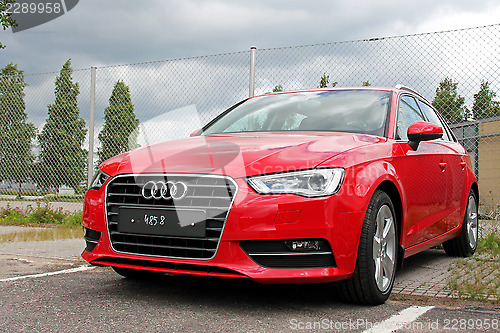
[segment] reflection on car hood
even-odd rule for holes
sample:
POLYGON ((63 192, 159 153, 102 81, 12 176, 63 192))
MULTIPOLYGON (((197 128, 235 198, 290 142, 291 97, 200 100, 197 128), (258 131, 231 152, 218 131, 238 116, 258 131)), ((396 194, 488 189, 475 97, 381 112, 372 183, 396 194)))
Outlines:
POLYGON ((376 143, 384 139, 374 136, 348 133, 304 132, 284 133, 235 133, 223 135, 198 136, 180 140, 159 143, 148 145, 110 159, 102 163, 100 167, 103 171, 111 175, 130 173, 177 173, 222 174, 229 175, 235 178, 260 174, 314 168, 322 162, 340 153, 351 149, 376 143))

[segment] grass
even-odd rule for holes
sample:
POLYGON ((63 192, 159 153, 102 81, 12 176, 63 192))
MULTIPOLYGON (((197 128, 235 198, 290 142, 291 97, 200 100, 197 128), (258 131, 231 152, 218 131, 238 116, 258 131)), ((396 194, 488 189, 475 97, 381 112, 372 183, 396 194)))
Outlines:
POLYGON ((500 303, 500 235, 498 230, 492 230, 478 240, 478 246, 476 254, 472 257, 460 259, 453 263, 449 270, 451 274, 448 280, 448 285, 452 291, 454 291, 459 298, 500 303))
POLYGON ((20 241, 38 241, 62 239, 82 237, 81 217, 82 215, 81 211, 73 212, 65 211, 61 208, 54 209, 47 204, 37 203, 36 206, 29 205, 26 209, 12 208, 8 205, 4 208, 0 208, 0 225, 9 226, 15 226, 36 227, 4 234, 0 234, 0 243, 20 241))
POLYGON ((479 239, 478 244, 479 251, 484 253, 488 253, 494 256, 500 257, 500 234, 496 232, 490 232, 486 237, 482 238, 479 239))

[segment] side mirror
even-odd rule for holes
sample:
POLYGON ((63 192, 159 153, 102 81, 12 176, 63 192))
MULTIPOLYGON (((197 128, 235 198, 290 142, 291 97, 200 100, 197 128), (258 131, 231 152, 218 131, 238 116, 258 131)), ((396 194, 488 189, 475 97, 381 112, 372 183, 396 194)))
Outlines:
POLYGON ((200 132, 201 132, 202 129, 200 129, 202 128, 198 129, 193 132, 188 136, 191 137, 192 137, 196 135, 200 132))
POLYGON ((409 141, 409 145, 415 150, 417 149, 420 142, 425 141, 437 139, 441 138, 443 135, 443 129, 441 126, 431 123, 422 121, 418 121, 409 126, 407 132, 407 136, 409 141))

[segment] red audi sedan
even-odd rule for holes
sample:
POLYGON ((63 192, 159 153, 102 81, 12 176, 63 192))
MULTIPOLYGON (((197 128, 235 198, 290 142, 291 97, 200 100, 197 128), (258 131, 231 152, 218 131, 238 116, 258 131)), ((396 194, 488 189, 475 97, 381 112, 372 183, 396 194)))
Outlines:
POLYGON ((110 266, 121 276, 136 278, 171 273, 254 280, 261 283, 329 283, 344 300, 364 304, 381 304, 390 296, 396 273, 404 258, 442 243, 447 254, 455 256, 469 256, 475 252, 478 232, 478 188, 469 157, 441 116, 421 95, 406 87, 398 86, 394 88, 374 87, 352 87, 282 92, 249 98, 231 107, 189 138, 148 145, 112 158, 101 164, 91 187, 85 195, 83 222, 86 244, 82 257, 93 265, 110 266))

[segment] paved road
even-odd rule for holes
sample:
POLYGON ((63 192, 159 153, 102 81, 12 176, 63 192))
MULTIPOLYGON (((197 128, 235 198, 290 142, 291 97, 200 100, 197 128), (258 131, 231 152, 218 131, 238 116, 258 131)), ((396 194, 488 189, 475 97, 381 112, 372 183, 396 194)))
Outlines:
MULTIPOLYGON (((452 292, 447 286, 446 280, 450 274, 448 268, 455 258, 451 258, 446 255, 443 250, 431 249, 411 257, 405 260, 404 267, 397 274, 393 294, 398 295, 431 296, 448 297, 452 292)), ((28 242, 20 242, 0 243, 0 254, 8 254, 57 259, 79 260, 82 250, 85 246, 83 239, 65 239, 67 240, 28 242)), ((4 233, 13 232, 17 227, 12 227, 0 226, 0 233, 4 233)), ((33 229, 24 227, 22 229, 33 229)))
MULTIPOLYGON (((13 242, 4 243, 0 243, 0 254, 6 254, 28 256, 44 258, 75 260, 81 260, 80 255, 85 247, 85 241, 82 239, 63 239, 65 240, 41 241, 13 242)), ((1 226, 0 225, 0 233, 5 227, 1 226)))
POLYGON ((442 250, 430 250, 410 258, 398 275, 394 296, 384 305, 375 307, 357 306, 339 302, 332 295, 329 288, 323 285, 306 285, 264 286, 248 281, 227 280, 168 275, 149 281, 135 281, 122 278, 108 268, 96 268, 88 266, 78 257, 84 246, 83 239, 52 242, 24 242, 0 244, 0 332, 44 331, 65 332, 202 332, 285 332, 290 331, 389 332, 394 330, 398 332, 499 332, 500 306, 438 298, 421 297, 403 292, 413 286, 420 286, 443 275, 450 260, 442 250))
POLYGON ((34 276, 16 280, 0 279, 1 301, 0 316, 0 331, 10 332, 31 331, 80 332, 217 332, 244 332, 311 331, 331 330, 336 331, 363 332, 370 328, 379 328, 373 332, 387 332, 399 327, 398 332, 444 332, 446 324, 451 329, 457 320, 459 326, 461 321, 469 325, 455 331, 465 332, 496 331, 500 310, 479 308, 418 307, 400 302, 390 301, 379 307, 365 307, 341 303, 332 298, 323 285, 281 286, 263 286, 251 282, 167 275, 150 281, 135 281, 121 278, 108 268, 94 268, 80 271, 44 276, 34 276), (489 330, 478 330, 479 326, 491 325, 489 330))

